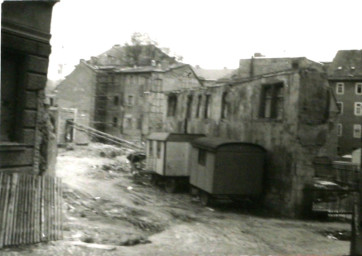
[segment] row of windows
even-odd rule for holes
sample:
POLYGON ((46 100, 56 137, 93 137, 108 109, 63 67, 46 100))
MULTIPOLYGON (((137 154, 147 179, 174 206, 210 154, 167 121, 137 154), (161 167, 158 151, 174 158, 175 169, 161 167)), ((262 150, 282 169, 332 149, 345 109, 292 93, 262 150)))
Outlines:
MULTIPOLYGON (((354 105, 354 115, 358 116, 362 116, 362 102, 355 102, 354 105)), ((343 114, 344 104, 343 102, 337 102, 337 104, 339 108, 340 114, 343 114)))
MULTIPOLYGON (((132 95, 128 95, 126 98, 126 104, 131 106, 134 105, 134 96, 132 95)), ((121 104, 120 97, 118 96, 114 96, 113 99, 113 103, 116 107, 117 106, 121 104)))
MULTIPOLYGON (((141 129, 142 125, 142 120, 140 119, 135 119, 128 117, 127 116, 124 120, 124 128, 129 129, 135 128, 137 129, 141 129)), ((118 119, 117 117, 113 117, 112 124, 113 127, 117 127, 118 125, 118 119)), ((122 130, 122 127, 121 128, 122 130)))
MULTIPOLYGON (((263 85, 261 93, 259 113, 259 118, 276 119, 281 119, 283 114, 284 92, 284 87, 283 83, 278 83, 272 84, 263 85)), ((202 117, 205 118, 209 118, 210 114, 210 107, 211 95, 207 93, 205 96, 203 112, 201 112, 202 95, 198 95, 197 99, 195 117, 198 118, 202 117)), ((221 105, 221 119, 226 119, 230 110, 230 106, 228 103, 229 92, 223 92, 222 96, 221 105)), ((167 116, 175 116, 177 108, 177 95, 171 94, 168 98, 167 116)), ((188 95, 187 100, 186 117, 191 119, 192 113, 192 104, 194 99, 193 95, 188 95)))
MULTIPOLYGON (((345 94, 344 93, 344 83, 340 82, 336 84, 336 94, 341 95, 345 94)), ((362 95, 362 83, 356 83, 355 86, 355 94, 358 95, 362 95)))
MULTIPOLYGON (((361 138, 362 136, 362 126, 359 124, 354 124, 353 127, 353 138, 361 138)), ((342 124, 338 124, 337 127, 337 134, 338 136, 342 136, 343 132, 343 126, 342 124)))

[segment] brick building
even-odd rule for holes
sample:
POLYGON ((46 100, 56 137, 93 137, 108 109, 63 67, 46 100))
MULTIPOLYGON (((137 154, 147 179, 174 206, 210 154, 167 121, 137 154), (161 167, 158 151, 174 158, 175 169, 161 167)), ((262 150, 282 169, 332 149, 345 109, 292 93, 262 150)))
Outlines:
POLYGON ((340 110, 340 119, 338 125, 338 142, 339 154, 350 154, 354 149, 361 148, 362 128, 362 50, 343 50, 338 51, 332 63, 330 63, 328 70, 328 76, 329 82, 335 93, 340 110))
POLYGON ((4 1, 2 5, 1 60, 1 117, 0 158, 0 172, 9 172, 38 174, 45 173, 54 173, 56 150, 54 142, 55 124, 49 115, 44 101, 45 97, 44 89, 46 84, 48 64, 48 58, 51 51, 50 40, 50 24, 53 5, 58 1, 4 1))
MULTIPOLYGON (((81 60, 73 72, 62 82, 56 87, 56 102, 62 108, 76 109, 77 113, 75 118, 77 123, 92 127, 112 135, 130 140, 139 141, 152 131, 157 131, 161 129, 165 111, 165 96, 163 92, 185 88, 193 88, 202 86, 199 79, 189 65, 178 63, 175 59, 168 56, 156 47, 152 45, 141 46, 140 54, 136 61, 127 57, 129 53, 122 47, 115 45, 112 49, 96 57, 92 57, 89 61, 81 60), (142 65, 129 66, 135 63, 142 65)), ((85 133, 74 130, 74 142, 80 144, 88 143, 90 138, 85 133)), ((64 118, 60 117, 60 122, 64 123, 64 118)), ((58 142, 64 140, 62 135, 58 142)), ((65 127, 59 127, 60 132, 65 127)))
POLYGON ((265 201, 268 206, 284 215, 291 216, 300 216, 304 210, 303 191, 306 185, 312 182, 315 170, 313 164, 314 158, 318 156, 335 156, 337 145, 335 120, 338 115, 338 110, 323 69, 323 65, 304 58, 281 58, 269 59, 261 59, 241 60, 237 75, 226 83, 221 83, 217 86, 169 93, 167 116, 163 131, 174 132, 201 133, 208 135, 259 144, 268 150, 268 162, 265 177, 265 201), (176 100, 177 104, 169 104, 176 100))

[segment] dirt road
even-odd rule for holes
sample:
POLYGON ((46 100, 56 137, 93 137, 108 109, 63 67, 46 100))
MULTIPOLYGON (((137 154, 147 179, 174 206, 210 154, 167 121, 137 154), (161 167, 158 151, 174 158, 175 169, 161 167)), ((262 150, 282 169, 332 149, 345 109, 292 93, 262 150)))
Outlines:
POLYGON ((77 147, 73 150, 59 152, 56 175, 61 176, 65 187, 64 196, 64 240, 13 249, 0 250, 0 255, 242 255, 265 255, 269 254, 288 255, 304 254, 323 255, 347 255, 349 251, 349 241, 338 240, 336 234, 349 232, 350 227, 348 223, 336 222, 299 221, 268 217, 263 213, 259 213, 254 210, 248 210, 245 205, 221 204, 211 208, 202 206, 187 193, 168 194, 160 188, 153 187, 144 177, 137 179, 131 175, 124 151, 113 147, 99 144, 93 144, 87 147, 77 147))

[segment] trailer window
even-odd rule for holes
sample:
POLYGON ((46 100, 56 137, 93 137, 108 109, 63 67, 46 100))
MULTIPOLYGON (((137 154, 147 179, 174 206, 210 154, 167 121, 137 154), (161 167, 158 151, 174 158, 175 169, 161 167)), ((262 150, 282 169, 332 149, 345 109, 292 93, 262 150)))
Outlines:
POLYGON ((201 149, 199 149, 198 159, 198 163, 203 166, 207 165, 206 164, 206 151, 201 149))
POLYGON ((161 142, 159 141, 157 141, 157 158, 161 158, 161 142))

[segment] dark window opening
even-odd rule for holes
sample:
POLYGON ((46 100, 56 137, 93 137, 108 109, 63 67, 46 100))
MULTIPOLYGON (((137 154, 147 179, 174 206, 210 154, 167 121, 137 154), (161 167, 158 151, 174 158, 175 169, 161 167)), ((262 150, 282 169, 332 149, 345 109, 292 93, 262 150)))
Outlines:
POLYGON ((119 97, 118 96, 114 96, 114 104, 115 106, 119 105, 119 97))
POLYGON ((159 141, 157 141, 157 158, 161 158, 161 142, 159 141))
POLYGON ((192 95, 188 95, 187 100, 187 105, 186 118, 191 118, 192 114, 192 105, 193 97, 192 95))
POLYGON ((210 95, 206 95, 205 102, 204 114, 204 118, 208 118, 209 116, 209 109, 210 97, 211 97, 210 95))
POLYGON ((176 115, 177 103, 177 96, 175 95, 169 95, 168 100, 167 116, 174 116, 176 115))
POLYGON ((227 118, 228 115, 227 100, 228 93, 227 92, 223 92, 222 97, 221 113, 221 119, 223 119, 227 118))
POLYGON ((279 84, 265 85, 262 88, 261 95, 261 99, 259 115, 260 118, 277 119, 281 119, 283 115, 283 100, 284 98, 283 83, 277 83, 279 84))
POLYGON ((0 132, 0 141, 9 142, 22 142, 23 138, 23 134, 22 130, 23 124, 24 97, 25 91, 22 86, 24 83, 24 56, 7 52, 2 49, 1 64, 1 104, 0 111, 1 109, 0 132))
POLYGON ((206 164, 206 151, 201 149, 199 149, 198 156, 198 164, 199 164, 203 166, 207 165, 206 164))
POLYGON ((153 156, 153 142, 151 139, 149 142, 149 152, 150 156, 153 156))
POLYGON ((113 127, 117 127, 118 123, 118 119, 115 117, 113 117, 113 127))
POLYGON ((200 116, 200 110, 201 106, 202 96, 200 95, 199 94, 198 99, 196 113, 196 117, 199 118, 200 116))

